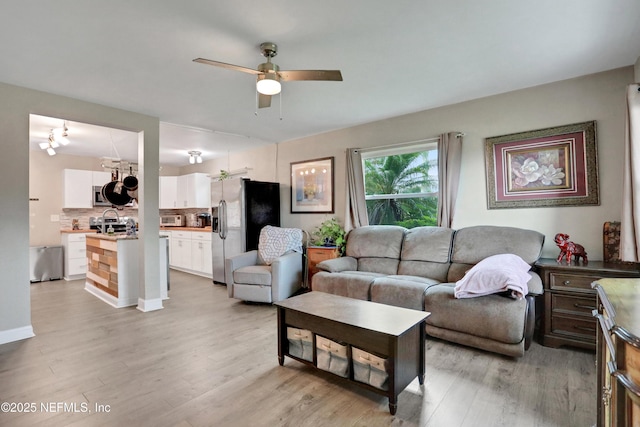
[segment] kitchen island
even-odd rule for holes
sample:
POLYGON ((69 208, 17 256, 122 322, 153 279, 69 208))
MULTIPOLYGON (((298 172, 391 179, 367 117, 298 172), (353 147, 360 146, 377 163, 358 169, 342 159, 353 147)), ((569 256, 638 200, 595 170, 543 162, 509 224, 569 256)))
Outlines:
MULTIPOLYGON (((85 290, 107 303, 117 308, 138 305, 139 268, 138 257, 139 248, 137 236, 128 236, 124 234, 109 235, 104 234, 87 235, 86 241, 87 261, 88 260, 85 290)), ((159 253, 160 261, 161 300, 168 299, 168 278, 167 239, 160 235, 160 249, 159 253)))

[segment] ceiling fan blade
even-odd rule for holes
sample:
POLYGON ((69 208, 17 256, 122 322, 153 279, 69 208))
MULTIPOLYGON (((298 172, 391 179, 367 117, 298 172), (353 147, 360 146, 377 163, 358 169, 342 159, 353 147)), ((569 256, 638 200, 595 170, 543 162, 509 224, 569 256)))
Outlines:
POLYGON ((266 108, 271 106, 271 100, 272 96, 270 95, 266 95, 259 93, 258 94, 258 108, 266 108))
POLYGON ((229 69, 243 72, 256 75, 263 73, 260 71, 248 68, 235 65, 207 59, 201 58, 197 58, 192 61, 203 64, 215 66, 229 69))
POLYGON ((305 80, 326 81, 342 81, 343 79, 340 70, 280 70, 278 73, 282 81, 301 81, 305 80))

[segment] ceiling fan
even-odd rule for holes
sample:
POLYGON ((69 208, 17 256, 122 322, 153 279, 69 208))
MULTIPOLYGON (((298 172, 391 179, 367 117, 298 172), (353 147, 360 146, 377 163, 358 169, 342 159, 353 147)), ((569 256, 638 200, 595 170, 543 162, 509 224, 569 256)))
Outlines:
POLYGON ((271 103, 271 96, 280 93, 281 87, 280 81, 300 81, 304 80, 327 81, 343 81, 340 70, 280 70, 278 66, 270 61, 277 55, 277 45, 270 42, 264 42, 259 46, 263 56, 267 58, 267 62, 260 64, 255 70, 253 69, 217 61, 201 58, 197 58, 193 60, 194 62, 226 68, 251 74, 257 75, 257 79, 256 88, 258 92, 258 108, 270 107, 271 103))

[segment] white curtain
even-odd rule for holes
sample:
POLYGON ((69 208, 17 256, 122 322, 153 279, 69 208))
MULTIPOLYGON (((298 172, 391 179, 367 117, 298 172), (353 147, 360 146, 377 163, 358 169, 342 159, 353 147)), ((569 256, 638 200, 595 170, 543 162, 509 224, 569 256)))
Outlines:
POLYGON ((369 225, 366 206, 365 197, 364 177, 362 167, 362 160, 359 148, 349 148, 346 154, 346 196, 345 231, 349 231, 354 228, 369 225))
POLYGON ((437 216, 438 226, 451 228, 457 195, 461 165, 462 139, 463 134, 459 132, 451 132, 446 134, 441 135, 438 142, 438 173, 439 185, 438 214, 437 216))
POLYGON ((622 261, 640 262, 640 84, 632 84, 627 87, 627 110, 625 140, 624 174, 623 183, 623 202, 621 224, 620 249, 620 257, 622 261))

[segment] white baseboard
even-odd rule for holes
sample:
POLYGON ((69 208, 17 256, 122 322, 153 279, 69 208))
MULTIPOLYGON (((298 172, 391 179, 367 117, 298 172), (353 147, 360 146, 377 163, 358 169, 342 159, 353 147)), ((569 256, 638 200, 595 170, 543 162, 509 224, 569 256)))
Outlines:
POLYGON ((4 331, 0 331, 0 345, 29 338, 34 337, 33 327, 31 325, 18 328, 12 329, 4 331))
POLYGON ((152 311, 163 309, 162 300, 161 298, 144 300, 146 299, 138 298, 138 304, 137 309, 143 312, 147 312, 152 311))

